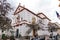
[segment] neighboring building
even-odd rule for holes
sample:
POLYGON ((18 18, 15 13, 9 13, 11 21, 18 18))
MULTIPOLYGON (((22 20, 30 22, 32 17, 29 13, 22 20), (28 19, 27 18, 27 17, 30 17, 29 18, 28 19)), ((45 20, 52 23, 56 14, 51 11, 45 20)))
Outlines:
POLYGON ((55 35, 59 34, 60 28, 57 22, 54 23, 50 22, 49 21, 48 27, 51 32, 53 32, 53 35, 55 35))
MULTIPOLYGON (((29 26, 28 28, 26 24, 28 24, 32 23, 32 20, 33 16, 36 20, 35 24, 36 23, 39 23, 40 27, 44 28, 42 29, 47 29, 44 27, 48 27, 48 25, 46 25, 50 22, 48 21, 52 21, 50 19, 46 17, 43 13, 39 14, 36 14, 28 9, 20 5, 18 5, 18 6, 15 12, 14 11, 14 16, 15 16, 13 20, 11 20, 15 22, 12 22, 12 25, 15 26, 15 30, 18 29, 19 29, 19 33, 23 36, 26 36, 28 34, 25 32, 29 30, 29 26), (43 17, 43 18, 42 19, 42 17, 43 17), (22 25, 21 26, 21 24, 22 24, 22 25)), ((32 36, 32 32, 28 35, 32 36)), ((38 30, 38 34, 41 34, 39 32, 38 30)), ((45 34, 45 31, 44 32, 45 34)))
POLYGON ((60 24, 56 22, 56 23, 59 27, 57 28, 57 32, 60 36, 60 24))

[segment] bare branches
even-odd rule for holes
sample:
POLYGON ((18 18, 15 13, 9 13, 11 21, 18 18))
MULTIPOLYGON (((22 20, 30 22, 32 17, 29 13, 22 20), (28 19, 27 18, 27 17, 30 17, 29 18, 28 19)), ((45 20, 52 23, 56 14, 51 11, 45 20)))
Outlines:
POLYGON ((7 13, 12 9, 10 4, 5 1, 7 0, 2 0, 4 1, 0 1, 0 9, 1 15, 4 15, 5 17, 6 13, 7 13))
POLYGON ((12 22, 11 19, 8 18, 1 15, 0 16, 0 29, 4 30, 9 29, 11 29, 12 28, 11 23, 12 22))
POLYGON ((2 31, 8 30, 13 27, 11 25, 12 20, 5 16, 8 12, 12 9, 11 6, 7 1, 8 0, 0 0, 0 29, 4 30, 2 31))

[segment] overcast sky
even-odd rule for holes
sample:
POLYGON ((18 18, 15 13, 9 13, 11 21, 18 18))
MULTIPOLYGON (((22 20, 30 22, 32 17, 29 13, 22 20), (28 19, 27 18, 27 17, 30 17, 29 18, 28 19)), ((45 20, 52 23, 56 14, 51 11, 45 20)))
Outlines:
MULTIPOLYGON (((8 2, 10 2, 14 8, 15 7, 17 7, 20 2, 22 6, 25 5, 25 7, 37 14, 37 13, 42 12, 49 18, 53 21, 51 22, 60 22, 60 21, 57 17, 56 15, 56 11, 58 11, 60 14, 60 8, 58 7, 59 3, 59 1, 57 0, 8 0, 8 2)), ((16 9, 17 8, 15 8, 15 9, 16 9)))

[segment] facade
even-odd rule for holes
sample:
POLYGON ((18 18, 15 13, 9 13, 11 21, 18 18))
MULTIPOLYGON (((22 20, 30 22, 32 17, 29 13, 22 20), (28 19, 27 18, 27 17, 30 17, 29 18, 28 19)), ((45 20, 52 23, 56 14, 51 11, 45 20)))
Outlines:
POLYGON ((58 26, 57 32, 60 36, 60 24, 56 22, 56 23, 58 26))
POLYGON ((49 22, 48 26, 50 31, 53 32, 53 36, 57 36, 55 35, 60 34, 60 27, 58 23, 56 21, 55 23, 49 22))
POLYGON ((48 27, 48 23, 51 21, 47 16, 42 13, 38 13, 37 15, 42 18, 42 23, 45 25, 42 25, 42 26, 44 30, 43 31, 41 30, 38 31, 39 35, 49 35, 51 34, 48 32, 48 28, 46 27, 48 27), (42 34, 40 34, 40 33, 41 33, 42 34))
MULTIPOLYGON (((14 12, 14 19, 12 19, 12 26, 16 27, 14 29, 16 31, 16 29, 19 29, 19 32, 22 36, 26 36, 28 34, 25 32, 28 31, 30 29, 30 27, 27 27, 27 25, 26 24, 31 24, 33 20, 35 20, 35 23, 39 24, 40 27, 45 30, 45 31, 42 32, 42 30, 41 31, 42 33, 40 33, 40 30, 37 32, 38 33, 38 35, 43 35, 46 30, 47 30, 46 27, 48 27, 48 25, 47 25, 49 23, 49 21, 51 21, 50 19, 46 17, 43 13, 40 14, 40 13, 39 14, 36 14, 28 9, 20 5, 19 4, 15 12, 14 12), (41 17, 41 16, 43 16, 41 17), (42 17, 44 17, 42 18, 42 17), (35 19, 34 19, 35 18, 35 19), (33 19, 33 20, 32 20, 33 19)), ((31 32, 29 33, 29 36, 32 36, 32 29, 31 32)), ((48 31, 47 32, 48 32, 48 31)), ((46 33, 45 34, 46 34, 46 33)))

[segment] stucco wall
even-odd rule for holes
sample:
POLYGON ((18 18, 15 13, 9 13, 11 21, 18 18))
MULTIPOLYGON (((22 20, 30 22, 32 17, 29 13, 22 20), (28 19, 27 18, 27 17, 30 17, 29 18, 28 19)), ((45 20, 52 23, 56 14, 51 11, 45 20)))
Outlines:
MULTIPOLYGON (((17 15, 20 15, 20 21, 25 20, 29 22, 32 23, 32 17, 35 17, 36 18, 36 23, 39 23, 39 21, 38 20, 41 20, 43 24, 41 24, 41 23, 39 24, 40 25, 40 27, 48 27, 47 23, 48 24, 49 20, 46 19, 43 20, 43 19, 40 18, 30 13, 30 12, 28 12, 27 10, 23 10, 22 12, 19 13, 20 13, 14 16, 12 16, 12 25, 14 25, 15 22, 16 22, 16 17, 17 17, 17 15), (43 24, 45 24, 43 25, 43 24), (22 19, 21 19, 22 18, 22 19)), ((21 26, 19 26, 14 28, 16 34, 16 29, 19 29, 19 32, 22 36, 26 36, 27 35, 26 32, 29 29, 29 27, 26 27, 26 25, 25 24, 21 26)), ((45 31, 43 32, 42 30, 41 33, 39 31, 38 34, 42 34, 47 31, 45 31)), ((29 35, 32 35, 32 32, 29 35)), ((47 33, 48 33, 48 32, 47 33)))

